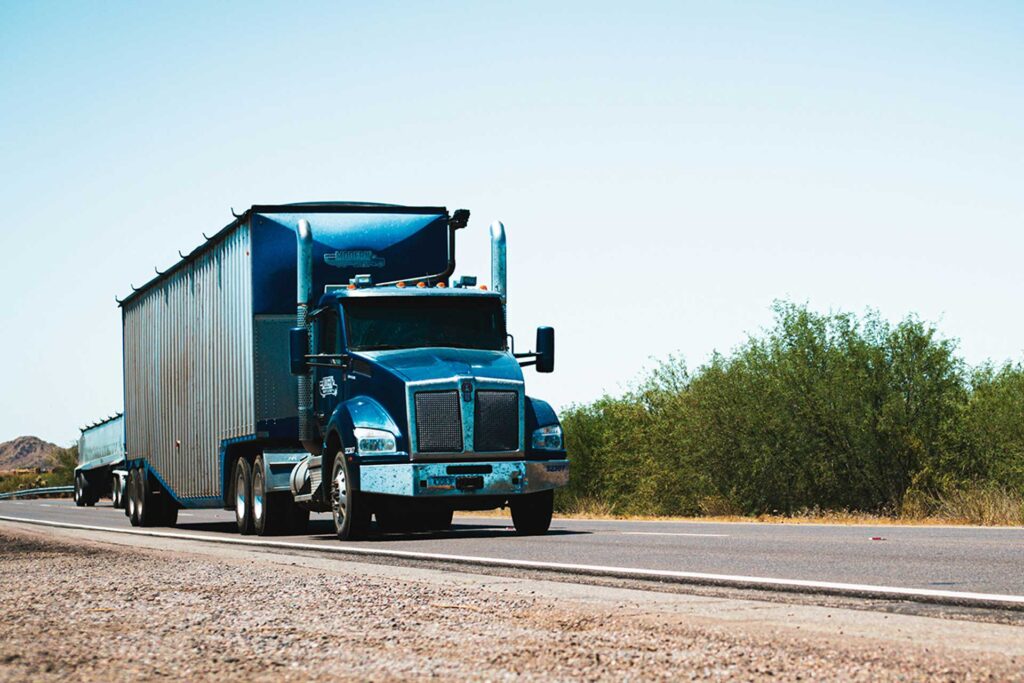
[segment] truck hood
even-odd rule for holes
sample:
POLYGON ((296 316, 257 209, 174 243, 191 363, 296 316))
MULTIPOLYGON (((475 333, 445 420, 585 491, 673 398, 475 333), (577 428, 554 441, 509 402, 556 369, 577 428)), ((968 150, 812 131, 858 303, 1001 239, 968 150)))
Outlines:
POLYGON ((421 348, 413 349, 364 352, 359 354, 369 361, 382 367, 409 382, 460 376, 517 381, 523 381, 522 370, 515 358, 505 352, 455 348, 421 348))

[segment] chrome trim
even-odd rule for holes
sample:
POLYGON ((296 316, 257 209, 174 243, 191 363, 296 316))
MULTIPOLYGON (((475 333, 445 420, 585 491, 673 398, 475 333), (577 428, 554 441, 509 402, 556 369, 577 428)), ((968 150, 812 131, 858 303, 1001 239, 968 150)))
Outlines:
POLYGON ((523 381, 485 378, 477 378, 466 374, 449 378, 411 382, 406 384, 406 414, 408 429, 410 460, 416 462, 470 460, 521 460, 525 458, 525 389, 523 381), (439 453, 418 453, 418 438, 415 416, 415 394, 421 391, 460 391, 460 405, 462 413, 463 439, 463 450, 459 452, 439 453), (473 451, 476 393, 480 390, 493 390, 516 391, 518 400, 519 420, 519 430, 518 449, 514 451, 480 452, 473 451), (473 400, 467 402, 461 399, 461 382, 469 380, 473 385, 473 400))
POLYGON ((496 220, 490 225, 491 247, 491 289, 500 295, 503 304, 507 302, 507 245, 505 229, 502 222, 496 220))

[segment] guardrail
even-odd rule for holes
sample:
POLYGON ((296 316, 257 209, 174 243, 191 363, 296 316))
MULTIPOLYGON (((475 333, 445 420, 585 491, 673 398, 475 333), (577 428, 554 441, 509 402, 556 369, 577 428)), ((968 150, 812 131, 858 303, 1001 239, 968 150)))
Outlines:
POLYGON ((60 486, 40 488, 20 490, 7 493, 0 494, 0 500, 22 497, 33 496, 62 494, 73 493, 74 486, 69 485, 67 486, 60 486))

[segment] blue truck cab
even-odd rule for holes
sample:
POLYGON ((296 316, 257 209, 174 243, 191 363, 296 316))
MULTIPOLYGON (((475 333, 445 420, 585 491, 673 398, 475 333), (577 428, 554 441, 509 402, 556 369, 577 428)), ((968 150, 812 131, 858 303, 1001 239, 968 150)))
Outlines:
MULTIPOLYGON (((313 353, 307 356, 312 375, 314 414, 323 449, 306 463, 311 484, 295 492, 297 500, 312 501, 319 489, 320 509, 331 507, 339 535, 348 537, 365 529, 373 512, 382 528, 442 528, 450 525, 453 509, 485 509, 511 505, 516 529, 524 533, 544 532, 550 523, 553 489, 567 483, 568 466, 558 418, 549 404, 526 394, 522 367, 508 347, 502 294, 471 286, 448 287, 443 281, 428 287, 400 283, 376 288, 369 278, 354 278, 350 285, 328 287, 309 319, 313 353)), ((542 351, 541 368, 545 370, 553 349, 542 351)), ((299 333, 296 354, 308 341, 299 333)), ((541 346, 548 331, 541 329, 541 346)))

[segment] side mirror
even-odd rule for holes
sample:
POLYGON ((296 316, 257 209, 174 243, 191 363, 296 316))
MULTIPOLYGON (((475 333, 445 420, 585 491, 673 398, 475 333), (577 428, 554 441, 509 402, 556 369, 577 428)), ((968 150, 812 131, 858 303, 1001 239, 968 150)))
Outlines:
POLYGON ((536 345, 536 351, 537 355, 536 366, 537 371, 541 373, 550 373, 554 371, 555 347, 554 329, 550 327, 546 327, 542 326, 537 328, 536 345))
POLYGON ((292 328, 289 330, 290 356, 290 371, 292 375, 302 375, 308 373, 308 366, 306 358, 309 347, 309 334, 307 328, 292 328))

